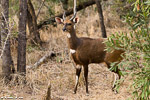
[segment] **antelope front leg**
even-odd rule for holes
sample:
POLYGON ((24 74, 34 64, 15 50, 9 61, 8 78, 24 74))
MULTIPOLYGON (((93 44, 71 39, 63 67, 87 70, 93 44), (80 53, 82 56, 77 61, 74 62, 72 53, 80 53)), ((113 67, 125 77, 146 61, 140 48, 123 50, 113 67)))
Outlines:
POLYGON ((74 95, 76 93, 78 84, 81 71, 81 66, 80 68, 76 68, 76 81, 74 91, 74 95))
POLYGON ((84 65, 84 74, 86 87, 86 94, 89 95, 88 88, 88 65, 84 65))

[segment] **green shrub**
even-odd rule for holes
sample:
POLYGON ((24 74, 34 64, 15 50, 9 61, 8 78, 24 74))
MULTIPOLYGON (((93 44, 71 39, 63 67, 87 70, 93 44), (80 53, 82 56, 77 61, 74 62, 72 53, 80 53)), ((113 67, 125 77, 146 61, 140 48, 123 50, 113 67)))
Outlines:
MULTIPOLYGON (((121 56, 124 58, 117 66, 123 70, 122 73, 122 75, 131 75, 133 80, 132 86, 134 90, 133 91, 133 99, 136 100, 149 100, 150 98, 150 24, 149 26, 150 20, 150 1, 148 0, 134 0, 133 7, 134 5, 134 9, 129 12, 125 17, 125 22, 128 23, 130 30, 131 28, 130 33, 117 33, 110 36, 108 40, 105 42, 107 46, 106 50, 110 52, 114 49, 121 49, 125 50, 125 53, 121 56)), ((113 68, 112 70, 116 68, 113 65, 112 63, 113 68)))

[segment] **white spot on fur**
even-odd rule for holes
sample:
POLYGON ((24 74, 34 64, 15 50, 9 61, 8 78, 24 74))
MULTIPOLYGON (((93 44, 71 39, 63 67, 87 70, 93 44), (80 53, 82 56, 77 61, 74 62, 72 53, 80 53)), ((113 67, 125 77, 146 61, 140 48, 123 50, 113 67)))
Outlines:
POLYGON ((77 69, 81 69, 82 67, 82 65, 76 65, 75 69, 76 68, 77 69))
POLYGON ((72 53, 72 54, 76 52, 76 50, 70 49, 70 53, 72 53))
POLYGON ((113 73, 114 74, 114 78, 113 87, 115 86, 116 79, 116 75, 117 74, 113 73))
POLYGON ((76 76, 76 86, 78 82, 78 78, 79 79, 77 75, 76 76))
POLYGON ((74 26, 74 30, 76 28, 75 24, 74 26))
POLYGON ((71 38, 71 36, 69 32, 67 35, 68 38, 71 38))

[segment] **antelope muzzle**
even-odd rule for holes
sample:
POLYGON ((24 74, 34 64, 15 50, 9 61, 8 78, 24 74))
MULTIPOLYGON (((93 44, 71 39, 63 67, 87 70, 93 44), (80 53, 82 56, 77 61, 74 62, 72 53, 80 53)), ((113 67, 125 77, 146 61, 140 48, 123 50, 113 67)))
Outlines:
POLYGON ((67 31, 66 26, 66 24, 65 24, 62 30, 65 31, 67 31))

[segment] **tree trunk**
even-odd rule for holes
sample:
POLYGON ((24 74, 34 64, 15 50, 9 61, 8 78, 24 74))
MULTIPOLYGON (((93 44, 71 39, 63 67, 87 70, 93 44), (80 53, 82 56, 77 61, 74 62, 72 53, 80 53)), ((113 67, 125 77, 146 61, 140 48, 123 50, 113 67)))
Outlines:
POLYGON ((41 42, 40 36, 37 25, 37 20, 34 8, 31 2, 31 0, 28 0, 27 4, 28 8, 27 14, 28 16, 27 17, 27 21, 30 34, 30 37, 32 38, 30 38, 32 42, 32 43, 36 44, 34 43, 39 44, 41 44, 42 40, 41 42))
POLYGON ((9 82, 7 81, 10 80, 11 68, 13 67, 14 69, 13 61, 11 55, 10 45, 10 41, 9 37, 8 37, 10 33, 9 32, 9 0, 1 0, 2 9, 1 22, 1 31, 2 47, 5 48, 1 51, 3 51, 2 54, 3 52, 2 57, 2 70, 3 78, 4 76, 6 80, 5 81, 5 82, 9 82))
POLYGON ((19 12, 20 10, 19 15, 20 13, 19 18, 19 25, 18 30, 19 28, 18 41, 18 51, 17 66, 17 70, 21 75, 25 75, 26 71, 26 25, 27 11, 27 0, 19 0, 19 12))
MULTIPOLYGON (((2 28, 1 24, 0 24, 0 54, 1 52, 1 47, 2 49, 1 42, 1 28, 2 30, 1 26, 2 28)), ((0 22, 1 23, 3 22, 1 20, 2 18, 2 14, 0 14, 0 22)), ((2 12, 2 9, 0 9, 0 13, 2 12)), ((0 4, 1 6, 1 2, 0 0, 0 4)))
POLYGON ((106 29, 105 28, 104 21, 102 8, 101 4, 101 0, 95 0, 97 7, 99 15, 100 22, 102 35, 103 38, 107 38, 106 29))

